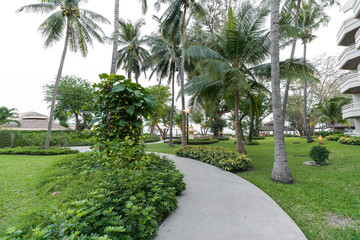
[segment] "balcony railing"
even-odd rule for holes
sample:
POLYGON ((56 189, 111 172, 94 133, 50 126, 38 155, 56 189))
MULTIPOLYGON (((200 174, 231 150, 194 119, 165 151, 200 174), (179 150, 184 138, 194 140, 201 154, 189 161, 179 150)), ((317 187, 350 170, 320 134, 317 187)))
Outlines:
POLYGON ((358 1, 354 1, 353 10, 355 19, 356 17, 359 18, 360 16, 360 1, 356 0, 358 1))
POLYGON ((337 43, 342 46, 346 46, 354 43, 354 33, 353 31, 358 29, 359 27, 360 29, 360 20, 355 18, 352 16, 344 21, 337 34, 337 43))
POLYGON ((353 88, 360 88, 360 81, 359 76, 357 71, 355 71, 342 76, 340 79, 339 83, 340 85, 340 89, 341 93, 352 93, 351 91, 349 92, 349 90, 356 90, 353 88))
POLYGON ((352 103, 345 105, 342 109, 343 116, 345 119, 348 118, 359 118, 360 116, 360 102, 355 102, 357 103, 352 103))

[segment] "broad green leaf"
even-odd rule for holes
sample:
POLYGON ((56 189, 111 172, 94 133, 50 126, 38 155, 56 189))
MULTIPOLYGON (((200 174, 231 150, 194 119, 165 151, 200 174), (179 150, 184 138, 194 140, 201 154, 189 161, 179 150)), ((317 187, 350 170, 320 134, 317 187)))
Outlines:
POLYGON ((113 86, 112 92, 121 92, 125 90, 125 86, 121 84, 116 85, 114 88, 113 86))
POLYGON ((131 106, 127 106, 125 110, 126 110, 126 111, 129 115, 133 115, 135 110, 135 106, 133 105, 129 105, 131 106))

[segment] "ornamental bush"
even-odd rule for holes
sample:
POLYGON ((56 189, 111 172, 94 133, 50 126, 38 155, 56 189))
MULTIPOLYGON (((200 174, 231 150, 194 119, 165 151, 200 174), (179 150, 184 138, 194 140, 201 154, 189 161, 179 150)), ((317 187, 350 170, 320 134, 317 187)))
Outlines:
MULTIPOLYGON (((108 144, 111 153, 96 146, 92 153, 79 155, 65 162, 61 166, 65 174, 76 175, 81 179, 84 175, 97 176, 104 176, 98 185, 82 199, 77 200, 44 213, 42 217, 37 218, 39 222, 32 227, 34 229, 20 231, 13 228, 5 239, 101 239, 121 240, 126 239, 149 240, 154 238, 159 225, 170 212, 176 208, 178 195, 186 188, 182 180, 184 175, 177 170, 173 162, 163 157, 153 154, 146 154, 142 146, 134 146, 130 149, 125 142, 121 143, 114 142, 108 144)), ((67 179, 66 175, 56 177, 56 189, 51 188, 51 192, 56 191, 60 194, 52 197, 61 197, 62 192, 61 188, 70 184, 64 180, 63 184, 60 179, 67 179)))
POLYGON ((247 155, 237 153, 233 151, 220 147, 191 146, 186 146, 176 150, 175 152, 177 156, 192 158, 218 167, 223 169, 227 171, 244 171, 250 169, 252 166, 252 162, 247 155))
POLYGON ((342 144, 351 145, 360 145, 360 137, 341 137, 338 141, 342 144))
POLYGON ((328 141, 338 141, 341 137, 345 136, 342 134, 336 134, 332 135, 329 135, 325 137, 328 141))
POLYGON ((74 154, 80 152, 77 150, 73 150, 69 148, 55 148, 51 147, 51 148, 45 150, 45 149, 38 147, 20 147, 16 148, 0 148, 0 155, 57 155, 70 154, 74 154))
POLYGON ((327 165, 327 161, 329 157, 330 153, 325 147, 321 146, 313 146, 310 152, 310 157, 319 165, 324 166, 322 165, 327 165))
MULTIPOLYGON (((217 139, 211 139, 207 138, 205 139, 199 138, 201 139, 189 139, 188 141, 188 145, 205 145, 217 143, 220 141, 217 139)), ((173 140, 173 143, 176 144, 181 144, 182 139, 177 139, 173 140)))
POLYGON ((156 100, 154 96, 148 93, 146 89, 128 79, 123 76, 111 74, 112 75, 102 74, 100 75, 101 83, 92 85, 96 88, 95 95, 95 122, 97 123, 94 128, 95 131, 96 143, 100 145, 108 141, 123 141, 132 142, 132 144, 140 144, 141 142, 142 121, 141 116, 145 118, 149 116, 154 110, 156 106, 156 100))
POLYGON ((214 139, 216 139, 220 141, 227 141, 231 138, 227 137, 214 137, 214 139))

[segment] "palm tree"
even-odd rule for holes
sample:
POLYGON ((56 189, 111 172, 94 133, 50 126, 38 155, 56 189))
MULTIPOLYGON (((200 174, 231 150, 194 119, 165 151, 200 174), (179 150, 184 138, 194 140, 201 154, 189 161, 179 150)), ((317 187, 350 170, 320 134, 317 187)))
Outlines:
MULTIPOLYGON (((190 20, 191 16, 196 15, 200 16, 204 15, 204 11, 200 4, 195 0, 158 0, 158 2, 165 3, 170 3, 170 5, 164 13, 162 17, 164 19, 161 27, 164 33, 167 38, 171 38, 177 35, 180 25, 181 27, 181 60, 179 70, 181 90, 182 118, 182 129, 186 129, 185 98, 184 94, 185 72, 185 54, 186 32, 186 27, 190 20)), ((187 141, 185 131, 182 131, 182 146, 187 146, 187 141)))
POLYGON ((284 135, 284 121, 281 106, 280 76, 279 57, 279 31, 280 27, 279 22, 280 0, 272 0, 271 11, 271 76, 272 98, 272 103, 274 123, 274 141, 275 146, 274 153, 274 164, 271 176, 272 180, 283 183, 292 183, 293 181, 289 166, 287 160, 287 156, 284 135))
MULTIPOLYGON (((119 0, 115 0, 114 15, 114 28, 113 39, 118 39, 119 33, 119 9, 120 3, 119 5, 119 0)), ((115 74, 116 72, 116 65, 118 57, 117 58, 118 46, 118 41, 113 41, 113 47, 111 63, 111 67, 110 74, 115 74)), ((147 0, 139 0, 142 4, 143 15, 144 14, 147 12, 148 5, 147 7, 147 0)))
MULTIPOLYGON (((306 63, 307 43, 309 43, 316 37, 311 33, 322 25, 326 25, 328 23, 329 19, 324 10, 324 6, 314 3, 310 0, 303 2, 300 12, 299 22, 298 25, 301 30, 300 34, 300 38, 302 41, 304 48, 303 55, 304 63, 306 63)), ((307 81, 308 80, 304 79, 304 103, 303 116, 305 133, 307 138, 308 143, 315 141, 311 137, 308 126, 307 122, 307 81)))
POLYGON ((118 40, 121 45, 124 45, 124 47, 118 51, 117 56, 118 57, 117 62, 117 70, 122 66, 128 75, 128 78, 131 78, 133 72, 134 73, 136 82, 137 83, 142 70, 143 70, 144 61, 149 57, 149 52, 141 46, 145 44, 146 40, 140 37, 140 29, 144 24, 144 20, 139 20, 133 24, 130 20, 127 23, 120 19, 119 23, 120 27, 120 31, 118 40))
POLYGON ((21 125, 19 121, 12 119, 16 117, 17 117, 17 113, 13 111, 16 111, 16 109, 12 108, 10 109, 4 106, 2 107, 0 107, 0 127, 1 129, 4 124, 10 124, 8 123, 15 122, 20 127, 21 125))
POLYGON ((320 114, 319 120, 324 123, 330 123, 333 131, 334 134, 335 132, 335 126, 334 128, 335 123, 345 124, 349 124, 348 123, 342 116, 342 107, 352 101, 350 99, 342 97, 334 97, 329 99, 327 98, 324 99, 323 103, 319 104, 316 105, 314 109, 319 110, 320 114))
POLYGON ((88 45, 92 45, 93 38, 102 43, 104 33, 97 22, 104 23, 109 23, 107 19, 97 13, 79 8, 79 4, 82 0, 39 0, 39 3, 32 4, 21 7, 18 12, 24 11, 38 13, 53 13, 40 25, 39 30, 45 38, 44 48, 50 47, 55 43, 61 40, 65 30, 65 41, 62 55, 55 83, 49 121, 48 129, 45 146, 45 149, 48 149, 50 141, 51 131, 53 119, 57 92, 65 60, 66 54, 68 49, 74 52, 80 51, 85 58, 88 51, 88 45))

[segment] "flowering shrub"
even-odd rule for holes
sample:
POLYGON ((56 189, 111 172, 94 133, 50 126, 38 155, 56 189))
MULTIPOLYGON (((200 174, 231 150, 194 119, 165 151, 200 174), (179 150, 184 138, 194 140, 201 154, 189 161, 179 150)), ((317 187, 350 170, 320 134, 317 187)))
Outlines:
POLYGON ((175 152, 177 156, 192 158, 200 161, 205 162, 223 169, 227 171, 244 171, 249 169, 252 167, 252 163, 250 159, 247 155, 237 153, 227 149, 220 147, 191 146, 187 146, 176 150, 175 152))

